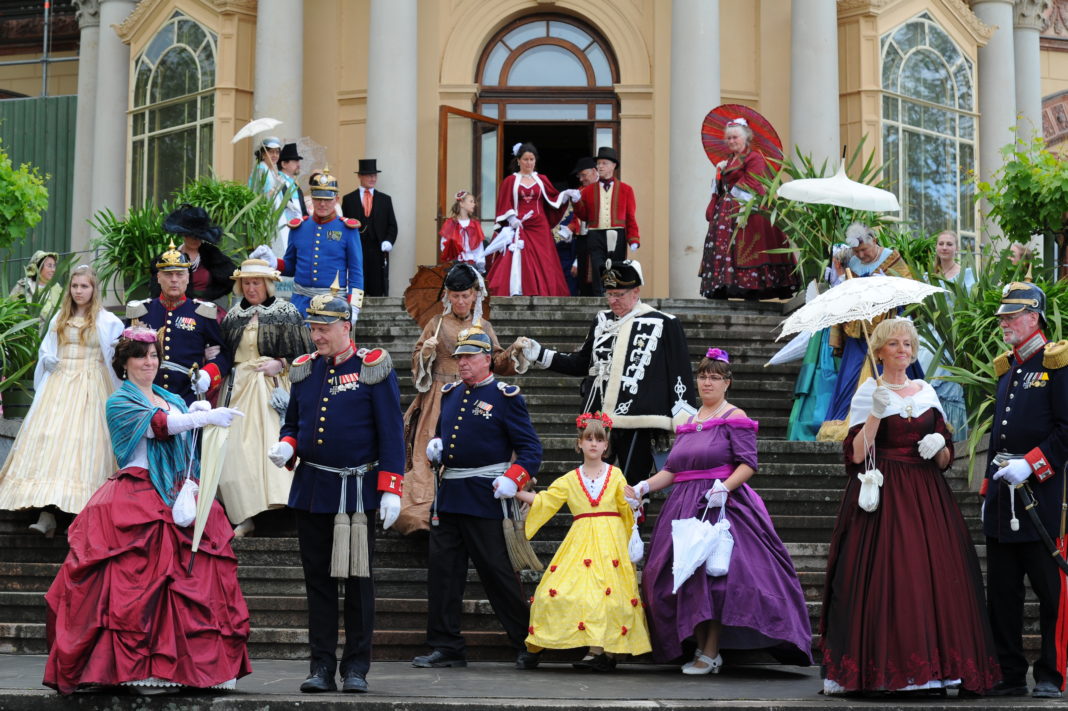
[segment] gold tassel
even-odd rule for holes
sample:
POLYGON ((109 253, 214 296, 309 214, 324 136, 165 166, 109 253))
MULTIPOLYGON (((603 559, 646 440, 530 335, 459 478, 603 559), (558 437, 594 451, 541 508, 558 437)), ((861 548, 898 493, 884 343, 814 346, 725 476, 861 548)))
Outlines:
POLYGON ((331 558, 331 577, 344 579, 349 577, 350 547, 350 519, 347 513, 339 512, 335 517, 333 542, 331 558))
POLYGON ((516 538, 518 543, 518 547, 521 552, 523 557, 524 567, 536 572, 543 572, 544 566, 534 550, 530 541, 526 536, 525 527, 526 511, 527 507, 516 505, 514 509, 515 516, 512 520, 516 538))
POLYGON ((370 578, 368 548, 368 538, 369 532, 367 514, 361 511, 351 514, 350 567, 350 575, 359 578, 370 578))
POLYGON ((509 559, 514 571, 518 572, 523 569, 525 563, 523 553, 519 546, 518 539, 513 521, 509 516, 507 499, 501 500, 503 514, 502 527, 509 559))

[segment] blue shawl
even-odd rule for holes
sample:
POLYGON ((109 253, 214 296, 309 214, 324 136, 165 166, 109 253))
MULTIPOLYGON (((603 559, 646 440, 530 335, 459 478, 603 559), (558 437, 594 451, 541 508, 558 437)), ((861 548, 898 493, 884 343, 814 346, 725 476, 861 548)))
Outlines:
MULTIPOLYGON (((140 441, 147 433, 153 416, 160 408, 154 407, 140 390, 129 381, 124 381, 121 387, 109 397, 106 403, 106 415, 114 453, 120 468, 126 466, 140 441)), ((199 478, 199 465, 196 459, 192 434, 188 431, 163 440, 151 437, 147 441, 148 472, 151 482, 165 503, 169 506, 173 504, 184 478, 191 458, 193 463, 191 473, 194 478, 199 478)), ((165 400, 171 407, 172 411, 187 412, 183 399, 153 384, 153 392, 165 400)))

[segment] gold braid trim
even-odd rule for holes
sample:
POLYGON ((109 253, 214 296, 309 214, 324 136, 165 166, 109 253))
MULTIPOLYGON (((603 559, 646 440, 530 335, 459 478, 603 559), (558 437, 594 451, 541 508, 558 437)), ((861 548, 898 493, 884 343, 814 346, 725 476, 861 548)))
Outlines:
POLYGON ((1056 342, 1050 342, 1045 344, 1045 352, 1043 358, 1043 366, 1048 369, 1058 369, 1068 365, 1068 340, 1063 340, 1056 342))
POLYGON ((1012 352, 1011 351, 1007 351, 1000 354, 995 357, 993 363, 995 372, 998 378, 1010 369, 1009 358, 1012 352))

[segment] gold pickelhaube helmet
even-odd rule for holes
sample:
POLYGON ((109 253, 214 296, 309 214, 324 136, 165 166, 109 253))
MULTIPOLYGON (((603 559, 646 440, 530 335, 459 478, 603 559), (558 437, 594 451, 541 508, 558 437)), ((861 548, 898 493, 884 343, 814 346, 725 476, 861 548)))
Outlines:
POLYGON ((189 259, 185 254, 178 250, 172 240, 169 245, 168 249, 164 251, 155 265, 158 271, 168 271, 189 270, 191 266, 189 259))
POLYGON ((339 191, 337 179, 330 173, 329 168, 324 168, 321 173, 313 177, 309 185, 311 198, 327 199, 336 198, 339 191))
POLYGON ((471 354, 488 354, 492 352, 493 345, 491 339, 485 332, 480 325, 476 323, 470 327, 459 332, 457 338, 456 347, 452 355, 455 356, 471 354))
POLYGON ((312 298, 306 313, 305 323, 313 323, 328 324, 343 320, 349 321, 351 313, 351 307, 344 297, 340 296, 339 276, 336 274, 329 293, 316 295, 312 298))

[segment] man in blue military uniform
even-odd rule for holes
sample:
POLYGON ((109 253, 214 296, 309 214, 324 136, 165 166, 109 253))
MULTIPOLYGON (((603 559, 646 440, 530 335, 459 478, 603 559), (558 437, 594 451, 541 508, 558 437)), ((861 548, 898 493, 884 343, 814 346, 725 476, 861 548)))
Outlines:
POLYGON ((1052 555, 1065 556, 1064 508, 1066 501, 1065 465, 1068 461, 1068 350, 1068 342, 1050 343, 1043 334, 1045 294, 1030 282, 1013 282, 1005 287, 997 316, 1004 340, 1013 350, 996 357, 994 365, 999 378, 986 479, 982 482, 984 532, 986 536, 989 617, 1004 679, 989 693, 1001 696, 1022 696, 1028 693, 1026 678, 1028 663, 1022 648, 1025 575, 1040 603, 1041 651, 1033 667, 1035 686, 1031 695, 1037 698, 1060 698, 1063 689, 1068 639, 1063 631, 1058 635, 1058 609, 1068 611, 1061 571, 1052 555), (1038 504, 1025 514, 1027 491, 1038 504), (1061 549, 1051 551, 1050 544, 1061 549))
POLYGON ((313 216, 296 218, 288 223, 290 230, 285 256, 280 261, 271 248, 265 245, 258 246, 250 255, 250 259, 264 259, 270 264, 276 264, 282 276, 294 277, 292 302, 304 316, 313 296, 330 294, 330 285, 336 276, 350 304, 350 323, 355 324, 363 303, 364 289, 363 256, 359 230, 360 224, 357 220, 339 217, 336 211, 338 190, 337 181, 326 169, 314 178, 310 188, 313 205, 313 216))
POLYGON ((162 289, 158 298, 129 302, 125 313, 131 325, 141 325, 157 330, 162 340, 164 356, 154 383, 184 398, 187 404, 218 386, 231 369, 231 355, 225 346, 217 318, 217 306, 213 303, 187 298, 186 291, 190 277, 190 263, 186 255, 176 249, 172 242, 156 264, 158 282, 162 289), (205 350, 211 348, 212 357, 206 357, 205 350), (196 371, 196 381, 191 380, 196 371))
POLYGON ((503 510, 499 497, 511 497, 537 473, 542 458, 542 448, 518 387, 495 381, 490 369, 492 341, 477 325, 460 332, 454 352, 462 382, 444 385, 437 435, 427 446, 427 458, 445 465, 433 510, 439 522, 431 527, 429 538, 427 640, 432 652, 413 659, 415 667, 443 667, 466 666, 464 637, 460 634, 461 612, 469 558, 473 560, 490 603, 517 652, 517 669, 536 668, 539 656, 527 651, 524 643, 530 613, 517 576, 510 563, 502 526, 503 510))
MULTIPOLYGON (((379 349, 357 351, 349 336, 350 305, 337 293, 314 296, 309 305, 306 318, 317 352, 297 358, 289 371, 293 389, 278 443, 269 448, 268 457, 278 466, 291 466, 298 460, 288 504, 296 512, 299 542, 308 602, 311 674, 300 687, 302 692, 336 691, 338 584, 331 576, 331 556, 336 514, 378 510, 384 528, 390 528, 399 513, 405 457, 398 381, 387 352, 379 349)), ((374 621, 374 591, 370 568, 365 577, 345 576, 344 622, 346 639, 340 666, 344 692, 366 692, 374 621)), ((374 535, 366 535, 366 561, 373 558, 374 535)))

